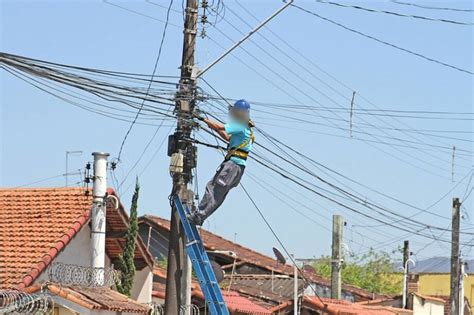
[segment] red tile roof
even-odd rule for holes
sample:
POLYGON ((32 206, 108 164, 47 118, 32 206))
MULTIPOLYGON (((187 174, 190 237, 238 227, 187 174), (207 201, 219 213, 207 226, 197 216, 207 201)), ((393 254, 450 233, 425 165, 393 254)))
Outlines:
MULTIPOLYGON (((276 260, 253 250, 232 242, 215 234, 214 234, 203 229, 200 229, 202 239, 207 250, 218 250, 223 249, 234 252, 238 255, 238 259, 244 261, 249 262, 254 264, 271 270, 271 268, 280 270, 286 267, 281 264, 277 264, 276 260)), ((146 215, 140 218, 141 221, 146 220, 150 221, 163 228, 169 230, 170 224, 168 220, 152 215, 146 215)))
MULTIPOLYGON (((242 296, 238 293, 234 291, 226 292, 228 291, 222 291, 224 300, 229 310, 230 311, 235 314, 271 315, 271 311, 258 304, 254 302, 250 299, 242 296)), ((165 295, 166 286, 163 280, 167 279, 166 278, 166 270, 160 267, 155 266, 153 274, 155 275, 153 286, 153 296, 164 299, 165 295), (157 277, 158 278, 163 281, 157 281, 157 277)), ((204 296, 199 286, 198 282, 193 280, 192 285, 192 296, 198 299, 204 300, 204 296)))
MULTIPOLYGON (((404 315, 413 314, 413 311, 383 306, 370 306, 357 303, 353 303, 346 301, 329 299, 325 298, 321 299, 311 296, 304 296, 303 305, 318 311, 323 311, 329 315, 404 315)), ((293 306, 293 301, 289 301, 272 309, 273 313, 293 306)))
MULTIPOLYGON (((241 314, 264 315, 270 315, 272 314, 271 310, 268 310, 261 306, 253 302, 249 299, 240 295, 236 292, 232 291, 229 292, 223 291, 222 294, 227 307, 231 313, 236 314, 241 314)), ((200 290, 198 292, 197 290, 193 292, 194 296, 204 300, 204 296, 200 290)))
MULTIPOLYGON (((13 287, 24 288, 31 285, 34 281, 89 220, 91 205, 91 198, 83 188, 29 188, 27 189, 0 189, 0 253, 0 266, 0 289, 13 287)), ((128 217, 122 205, 117 210, 112 207, 107 207, 107 233, 127 230, 128 217)), ((106 247, 107 253, 112 259, 117 257, 125 240, 116 239, 106 239, 106 247)), ((142 260, 152 267, 153 261, 140 238, 136 253, 137 260, 142 260)), ((110 188, 108 194, 115 194, 110 188)))
MULTIPOLYGON (((118 292, 106 287, 93 287, 67 286, 61 286, 53 284, 42 287, 54 295, 57 295, 71 302, 91 310, 105 310, 117 312, 124 312, 145 314, 149 314, 150 310, 148 306, 139 303, 118 292)), ((39 285, 35 285, 27 289, 28 293, 33 293, 42 289, 39 285)))
POLYGON ((246 298, 241 296, 236 292, 231 291, 229 292, 223 292, 223 296, 227 306, 230 311, 234 313, 245 314, 252 314, 259 315, 272 314, 271 311, 264 308, 260 306, 246 298))
POLYGON ((15 286, 21 283, 30 284, 45 268, 82 227, 88 219, 90 208, 90 199, 84 196, 83 191, 75 188, 66 189, 0 189, 0 250, 1 254, 0 259, 0 289, 15 286))
MULTIPOLYGON (((200 229, 201 236, 206 249, 211 251, 218 250, 232 251, 236 253, 238 258, 237 261, 251 264, 267 270, 271 272, 272 270, 276 273, 288 275, 293 275, 294 271, 293 266, 280 264, 274 259, 270 257, 219 236, 204 229, 200 229)), ((343 290, 359 296, 364 299, 371 299, 384 297, 383 295, 375 294, 363 289, 351 285, 343 284, 343 290)), ((139 219, 139 222, 145 222, 154 224, 168 231, 170 227, 169 221, 160 217, 151 215, 145 215, 139 219)), ((315 283, 323 285, 330 286, 330 281, 327 279, 313 273, 306 271, 304 271, 305 278, 315 283)))
POLYGON ((410 294, 412 294, 417 296, 422 299, 437 302, 445 304, 443 303, 445 303, 445 299, 444 299, 437 297, 432 296, 424 295, 419 294, 419 293, 414 292, 410 294))

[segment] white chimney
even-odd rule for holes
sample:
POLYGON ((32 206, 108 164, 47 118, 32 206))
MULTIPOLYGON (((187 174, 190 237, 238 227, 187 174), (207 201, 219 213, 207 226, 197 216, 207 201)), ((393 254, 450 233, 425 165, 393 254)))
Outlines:
POLYGON ((104 281, 105 261, 105 243, 106 221, 106 202, 105 200, 107 188, 107 160, 109 153, 95 152, 91 154, 94 156, 93 177, 93 205, 91 218, 92 260, 92 266, 96 271, 96 280, 98 285, 102 285, 104 281))

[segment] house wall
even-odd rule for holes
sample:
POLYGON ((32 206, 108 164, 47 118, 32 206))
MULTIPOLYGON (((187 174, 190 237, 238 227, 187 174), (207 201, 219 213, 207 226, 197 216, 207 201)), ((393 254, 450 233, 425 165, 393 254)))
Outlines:
MULTIPOLYGON (((91 250, 91 233, 89 225, 85 225, 75 236, 59 255, 53 261, 68 264, 72 264, 82 266, 91 266, 92 257, 91 250)), ((131 297, 141 303, 147 303, 151 302, 152 284, 153 286, 152 277, 153 279, 152 270, 148 267, 146 267, 141 270, 137 270, 134 281, 131 297)), ((47 269, 36 279, 35 283, 43 283, 49 280, 47 269)), ((106 255, 105 260, 105 267, 111 267, 111 259, 106 255)))
POLYGON ((413 307, 413 313, 417 315, 444 315, 444 304, 443 302, 439 302, 424 300, 418 296, 414 296, 413 307))
MULTIPOLYGON (((54 262, 58 263, 71 264, 88 267, 91 266, 92 259, 91 246, 91 231, 89 225, 86 224, 74 237, 63 250, 58 254, 54 260, 54 262)), ((34 283, 42 283, 49 280, 47 270, 44 270, 34 283)), ((105 267, 111 267, 111 262, 110 258, 106 254, 105 261, 105 267)))
MULTIPOLYGON (((73 264, 81 266, 91 266, 92 257, 90 247, 91 249, 91 243, 90 230, 89 225, 84 225, 83 227, 74 237, 64 249, 64 250, 59 253, 53 261, 57 263, 73 264)), ((47 270, 46 270, 36 279, 35 283, 42 283, 49 280, 47 270)), ((110 260, 106 257, 106 265, 110 266, 110 260)))
MULTIPOLYGON (((437 295, 450 296, 450 274, 419 274, 419 293, 423 295, 437 295)), ((474 312, 474 274, 469 274, 464 280, 464 287, 465 295, 469 302, 470 303, 472 312, 474 312)))
POLYGON ((152 270, 146 267, 141 270, 137 270, 135 276, 132 290, 131 294, 131 298, 135 300, 140 303, 150 303, 152 300, 153 275, 152 270))

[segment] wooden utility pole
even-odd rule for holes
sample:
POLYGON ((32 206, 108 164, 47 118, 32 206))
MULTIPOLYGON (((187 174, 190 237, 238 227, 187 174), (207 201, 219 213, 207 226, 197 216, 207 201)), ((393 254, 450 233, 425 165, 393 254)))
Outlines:
MULTIPOLYGON (((180 82, 176 98, 175 112, 177 117, 177 127, 175 133, 169 137, 168 153, 171 157, 171 171, 173 178, 173 184, 172 195, 179 195, 183 203, 190 205, 193 201, 192 192, 188 189, 188 185, 192 180, 192 171, 196 163, 196 148, 189 140, 193 127, 192 116, 195 105, 196 82, 193 76, 195 69, 194 61, 198 14, 198 0, 186 0, 183 47, 180 82)), ((169 242, 165 305, 165 314, 180 314, 181 306, 185 307, 188 302, 186 298, 190 289, 190 284, 188 280, 188 261, 185 249, 185 236, 174 205, 172 205, 169 242)))
POLYGON ((453 198, 452 215, 452 224, 451 265, 450 295, 450 315, 459 315, 459 300, 460 265, 459 245, 460 235, 460 209, 461 203, 459 198, 453 198))
MULTIPOLYGON (((404 241, 403 254, 403 266, 404 270, 405 268, 407 269, 403 271, 408 275, 409 273, 409 264, 407 264, 407 260, 408 261, 410 257, 409 246, 409 241, 407 240, 404 241)), ((403 296, 405 297, 405 304, 403 305, 408 305, 408 301, 409 297, 408 292, 408 277, 404 277, 404 289, 405 291, 403 296)))
POLYGON ((331 272, 331 299, 341 299, 341 270, 342 250, 343 228, 343 220, 342 216, 338 215, 333 215, 333 226, 332 249, 331 272))

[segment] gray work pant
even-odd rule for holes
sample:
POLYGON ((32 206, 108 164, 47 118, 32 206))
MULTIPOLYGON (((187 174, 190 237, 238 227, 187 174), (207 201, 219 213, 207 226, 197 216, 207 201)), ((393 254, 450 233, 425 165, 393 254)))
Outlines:
POLYGON ((245 167, 237 164, 229 160, 222 162, 212 180, 207 184, 205 193, 198 207, 199 208, 198 213, 200 219, 204 220, 210 216, 213 212, 219 208, 225 199, 229 191, 240 183, 245 167))

